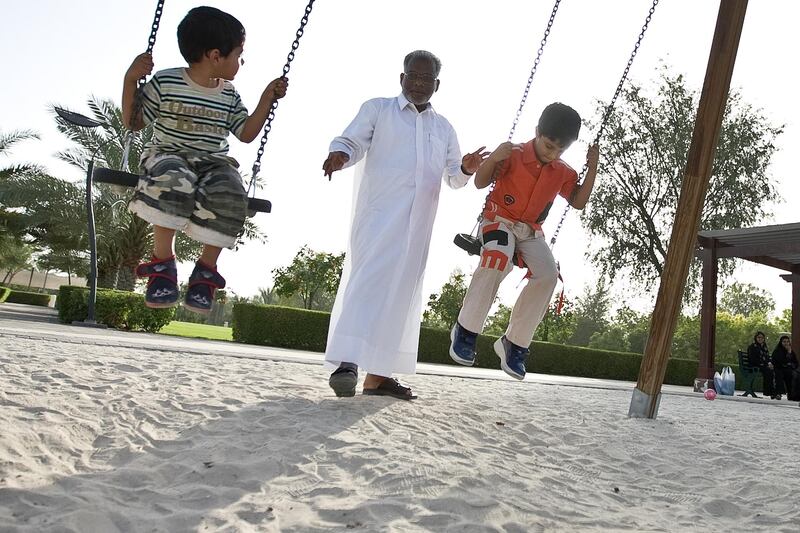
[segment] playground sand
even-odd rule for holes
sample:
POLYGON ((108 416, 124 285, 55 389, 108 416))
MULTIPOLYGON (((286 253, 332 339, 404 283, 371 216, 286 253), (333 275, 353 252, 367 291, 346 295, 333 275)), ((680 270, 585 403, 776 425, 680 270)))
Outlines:
POLYGON ((628 419, 629 391, 420 375, 407 378, 421 398, 410 403, 376 396, 336 399, 327 386, 327 373, 321 366, 0 337, 0 530, 5 531, 449 531, 702 531, 707 530, 796 531, 800 520, 797 440, 800 409, 781 406, 663 395, 658 420, 628 419))

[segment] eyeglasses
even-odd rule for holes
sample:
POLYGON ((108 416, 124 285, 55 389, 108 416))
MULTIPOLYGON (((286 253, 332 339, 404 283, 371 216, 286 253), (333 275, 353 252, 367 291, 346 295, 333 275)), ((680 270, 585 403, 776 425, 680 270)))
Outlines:
POLYGON ((433 75, 427 74, 422 74, 414 72, 406 72, 405 76, 408 81, 413 83, 418 82, 429 85, 435 83, 436 79, 433 75))

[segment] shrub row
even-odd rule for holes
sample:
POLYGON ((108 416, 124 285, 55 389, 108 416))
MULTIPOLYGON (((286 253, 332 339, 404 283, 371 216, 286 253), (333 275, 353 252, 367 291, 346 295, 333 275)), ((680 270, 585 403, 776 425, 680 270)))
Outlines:
MULTIPOLYGON (((163 309, 150 309, 145 306, 143 294, 106 289, 98 289, 95 308, 95 317, 98 322, 114 328, 135 331, 157 332, 172 320, 175 312, 175 308, 163 309)), ((61 286, 58 295, 58 302, 59 320, 64 323, 69 323, 85 320, 88 312, 88 288, 73 286, 61 286)))
POLYGON ((4 301, 10 303, 16 303, 48 307, 49 306, 50 298, 49 294, 34 292, 21 291, 9 289, 4 289, 9 292, 4 299, 0 293, 0 302, 4 301))
POLYGON ((0 286, 0 303, 5 302, 11 292, 11 289, 6 287, 0 286))
MULTIPOLYGON (((245 343, 322 352, 325 348, 328 333, 329 313, 292 308, 249 304, 236 304, 233 309, 233 340, 245 343)), ((535 373, 630 381, 636 381, 642 358, 640 354, 624 353, 542 342, 534 342, 530 348, 534 356, 530 361, 528 370, 535 373)), ((418 361, 439 364, 455 364, 449 356, 450 331, 422 327, 420 335, 418 361)), ((668 384, 691 386, 697 373, 698 362, 692 360, 670 359, 664 381, 668 384)), ((494 354, 493 347, 496 337, 480 335, 478 339, 478 367, 499 369, 499 358, 494 354)), ((738 382, 738 368, 731 366, 736 374, 738 382)))

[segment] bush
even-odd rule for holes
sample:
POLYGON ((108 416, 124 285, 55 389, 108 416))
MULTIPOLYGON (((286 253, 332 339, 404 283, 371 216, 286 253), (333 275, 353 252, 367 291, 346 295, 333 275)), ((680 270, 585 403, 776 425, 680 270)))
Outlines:
POLYGON ((247 304, 235 304, 233 310, 232 324, 234 341, 253 344, 323 352, 326 346, 330 313, 278 306, 247 304))
MULTIPOLYGON (((95 311, 96 321, 114 328, 135 331, 157 332, 174 318, 175 308, 163 309, 150 309, 145 306, 143 295, 137 293, 105 289, 98 289, 95 311)), ((88 312, 88 297, 89 291, 86 287, 68 286, 60 286, 58 301, 59 320, 64 323, 68 323, 85 320, 88 312)))
MULTIPOLYGON (((233 311, 233 340, 244 343, 323 352, 327 341, 329 313, 292 308, 247 304, 235 304, 233 311)), ((531 347, 533 357, 529 371, 537 373, 630 381, 636 381, 642 359, 641 355, 542 342, 534 342, 531 347)), ((423 327, 420 334, 418 362, 455 365, 449 355, 450 331, 423 327)), ((670 359, 665 378, 667 384, 692 385, 697 374, 698 362, 690 360, 670 359)), ((480 335, 478 339, 478 367, 500 369, 499 359, 494 353, 493 347, 496 337, 480 335)))
POLYGON ((7 289, 11 293, 6 296, 4 301, 9 303, 15 303, 33 305, 46 307, 49 306, 50 299, 50 295, 36 292, 27 292, 7 289))
POLYGON ((8 296, 10 295, 11 291, 9 288, 0 286, 0 303, 5 302, 8 296))

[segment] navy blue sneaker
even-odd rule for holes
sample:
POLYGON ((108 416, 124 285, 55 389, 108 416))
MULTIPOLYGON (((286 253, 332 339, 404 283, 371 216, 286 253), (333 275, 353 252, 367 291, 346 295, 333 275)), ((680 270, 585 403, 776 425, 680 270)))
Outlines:
POLYGON ((462 365, 471 366, 474 364, 476 356, 476 343, 478 334, 468 331, 456 322, 451 330, 450 338, 451 342, 449 349, 449 354, 454 361, 462 365))
POLYGON ((525 360, 529 353, 528 349, 516 345, 508 340, 505 335, 494 342, 494 349, 501 361, 501 367, 507 374, 519 380, 523 380, 526 373, 525 364, 525 360))
POLYGON ((211 267, 200 261, 198 261, 189 279, 187 291, 185 298, 184 305, 189 310, 202 314, 209 314, 213 303, 215 290, 224 288, 226 284, 225 280, 217 271, 215 267, 211 267))
POLYGON ((148 281, 145 298, 145 305, 150 308, 166 308, 173 307, 177 304, 179 293, 177 282, 177 272, 175 258, 176 257, 172 256, 168 258, 160 260, 154 257, 147 263, 143 263, 137 266, 135 274, 139 277, 148 277, 148 281))

